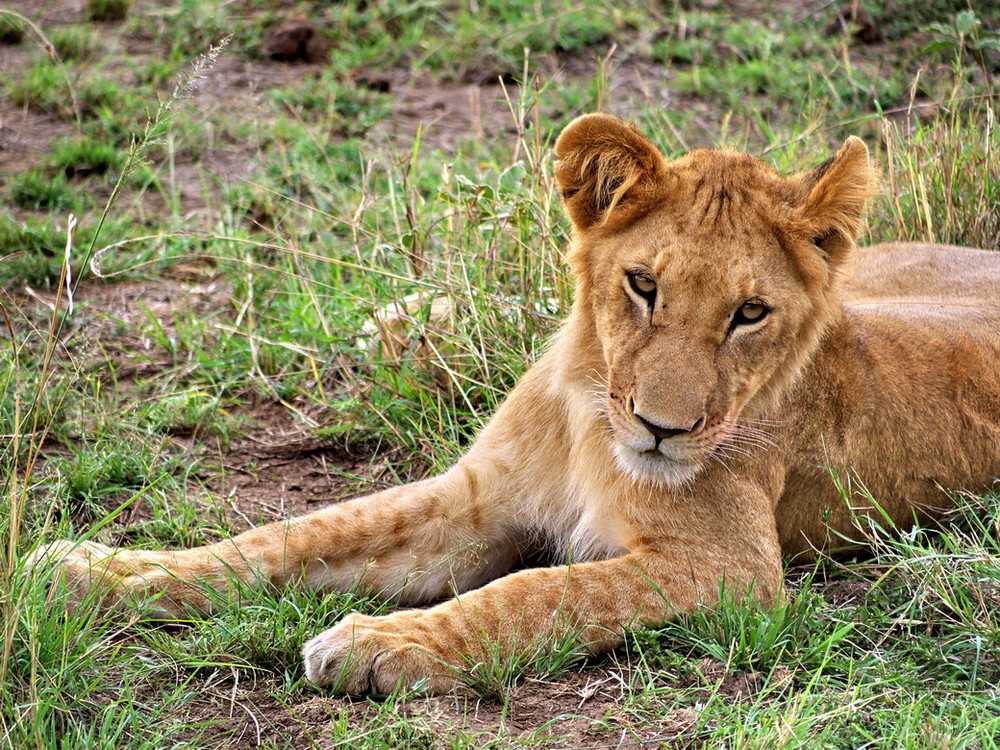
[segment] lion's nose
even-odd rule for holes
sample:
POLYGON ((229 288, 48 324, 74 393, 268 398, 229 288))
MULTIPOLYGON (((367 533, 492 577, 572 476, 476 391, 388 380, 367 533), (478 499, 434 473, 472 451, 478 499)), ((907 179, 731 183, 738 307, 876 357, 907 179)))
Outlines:
POLYGON ((633 412, 634 415, 643 426, 658 440, 664 439, 696 431, 704 424, 704 417, 699 418, 695 423, 688 427, 670 427, 658 424, 645 418, 637 412, 633 412))

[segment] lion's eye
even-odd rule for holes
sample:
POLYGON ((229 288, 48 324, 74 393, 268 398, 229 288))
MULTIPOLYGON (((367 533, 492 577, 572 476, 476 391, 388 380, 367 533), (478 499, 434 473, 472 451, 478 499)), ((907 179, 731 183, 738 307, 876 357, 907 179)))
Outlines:
POLYGON ((638 295, 644 298, 647 302, 652 303, 655 299, 657 287, 656 282, 647 276, 637 273, 628 273, 628 280, 631 287, 638 295))
POLYGON ((768 307, 762 302, 753 300, 745 303, 736 311, 731 323, 730 330, 741 325, 751 325, 760 322, 767 316, 770 311, 768 307))

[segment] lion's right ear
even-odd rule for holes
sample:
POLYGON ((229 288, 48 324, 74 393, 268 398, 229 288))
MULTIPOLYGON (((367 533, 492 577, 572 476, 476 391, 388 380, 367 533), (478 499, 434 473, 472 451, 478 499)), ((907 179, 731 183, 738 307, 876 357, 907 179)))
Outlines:
POLYGON ((867 147, 861 139, 851 135, 833 157, 819 167, 804 174, 791 178, 789 183, 799 194, 798 214, 801 231, 811 237, 814 243, 828 261, 835 265, 840 265, 851 252, 863 229, 863 212, 866 202, 876 191, 878 176, 870 161, 867 147))
POLYGON ((582 231, 605 221, 620 208, 634 204, 639 195, 659 182, 665 167, 665 161, 655 146, 634 127, 611 115, 598 113, 581 116, 567 126, 557 140, 555 150, 559 160, 554 171, 567 212, 576 227, 582 231))

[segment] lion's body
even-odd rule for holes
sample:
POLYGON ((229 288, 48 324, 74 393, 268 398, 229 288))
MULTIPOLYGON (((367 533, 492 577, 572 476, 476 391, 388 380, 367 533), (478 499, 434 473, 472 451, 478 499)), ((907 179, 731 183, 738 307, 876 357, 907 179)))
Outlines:
POLYGON ((353 616, 306 645, 307 672, 315 681, 351 691, 388 690, 401 678, 444 690, 455 681, 443 663, 465 669, 497 645, 506 654, 568 634, 593 650, 608 648, 634 623, 655 623, 719 598, 721 584, 769 602, 782 590, 782 558, 865 540, 868 516, 883 528, 938 515, 950 505, 946 489, 983 489, 1000 471, 1000 254, 926 245, 887 245, 856 251, 862 206, 874 186, 864 145, 851 139, 831 162, 814 171, 784 179, 750 156, 707 150, 667 163, 641 135, 613 118, 596 114, 570 124, 557 145, 559 183, 575 230, 570 262, 578 283, 572 315, 542 358, 533 365, 463 459, 444 475, 258 529, 203 549, 174 552, 114 551, 96 544, 56 545, 67 577, 80 589, 105 579, 111 603, 161 592, 160 610, 210 606, 196 581, 224 589, 227 576, 343 591, 357 585, 405 604, 444 603, 376 618, 353 616), (563 565, 505 573, 540 546, 560 554, 563 565))
MULTIPOLYGON (((904 529, 949 507, 948 490, 982 490, 1000 473, 1000 253, 941 246, 888 243, 859 251, 856 273, 845 288, 846 314, 844 331, 829 336, 790 398, 794 413, 785 441, 790 459, 785 490, 776 509, 781 543, 786 556, 800 552, 807 543, 824 548, 832 529, 846 539, 859 539, 856 524, 831 479, 831 468, 837 471, 857 510, 872 510, 865 494, 875 499, 894 525, 904 529)), ((872 515, 883 529, 890 525, 877 510, 872 515)))
MULTIPOLYGON (((748 463, 778 466, 783 487, 774 504, 778 539, 784 558, 865 541, 857 516, 871 511, 877 526, 907 528, 916 520, 937 516, 951 506, 946 490, 983 489, 1000 473, 1000 253, 945 246, 893 243, 859 250, 856 271, 844 287, 844 317, 824 338, 823 343, 795 383, 767 413, 766 443, 756 448, 748 463), (872 509, 868 494, 880 504, 872 509)), ((517 494, 547 531, 551 541, 578 560, 607 558, 627 549, 628 525, 606 501, 621 494, 621 472, 607 447, 606 426, 594 406, 596 367, 581 366, 580 334, 572 329, 559 338, 514 393, 505 408, 515 412, 508 424, 503 411, 470 455, 509 456, 510 472, 526 476, 517 494)))

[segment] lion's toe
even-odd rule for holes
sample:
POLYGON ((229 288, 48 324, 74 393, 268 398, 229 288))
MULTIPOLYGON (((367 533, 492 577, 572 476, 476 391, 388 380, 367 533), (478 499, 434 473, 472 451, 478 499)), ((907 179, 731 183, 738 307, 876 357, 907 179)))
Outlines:
POLYGON ((404 628, 393 627, 396 622, 391 615, 379 618, 360 615, 350 615, 339 624, 307 642, 304 647, 303 653, 307 677, 316 684, 347 694, 388 694, 400 688, 417 688, 424 692, 439 693, 452 689, 456 683, 455 677, 446 665, 408 637, 404 628))
POLYGON ((38 575, 52 575, 52 586, 62 593, 68 606, 81 605, 88 597, 89 592, 99 588, 107 590, 116 586, 120 581, 111 564, 115 552, 114 548, 94 542, 76 542, 63 540, 40 546, 29 555, 24 564, 26 570, 38 575))

